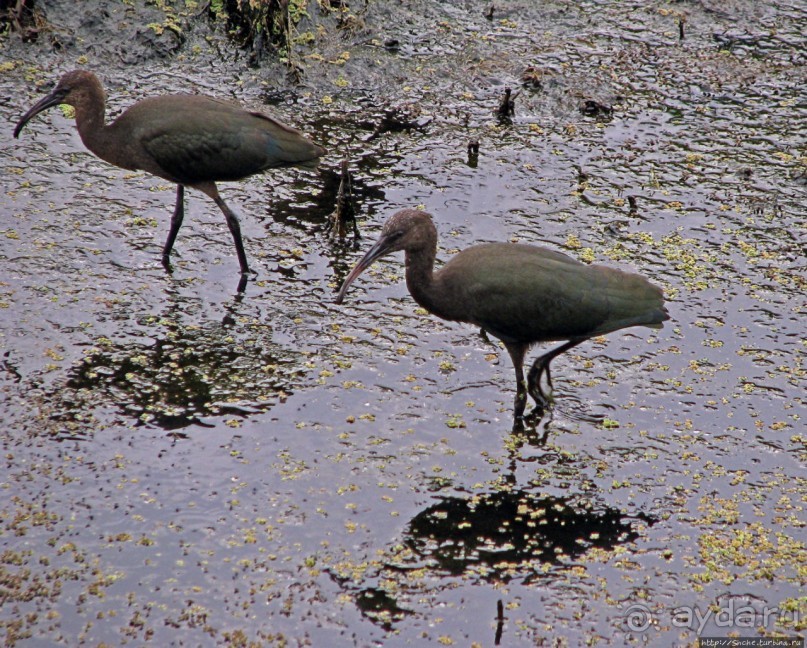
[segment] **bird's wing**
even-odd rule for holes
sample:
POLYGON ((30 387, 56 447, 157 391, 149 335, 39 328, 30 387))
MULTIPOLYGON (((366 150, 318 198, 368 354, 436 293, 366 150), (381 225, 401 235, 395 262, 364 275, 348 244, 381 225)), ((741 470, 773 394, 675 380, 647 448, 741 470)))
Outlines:
POLYGON ((134 134, 133 139, 140 148, 138 158, 142 161, 141 168, 158 175, 185 184, 216 180, 237 180, 272 167, 296 164, 302 159, 315 156, 319 148, 293 129, 258 113, 250 113, 233 104, 203 96, 168 95, 141 101, 117 119, 116 126, 122 124, 134 134))
POLYGON ((260 133, 268 158, 267 168, 278 166, 293 165, 311 168, 316 167, 321 156, 325 154, 325 149, 309 140, 298 130, 260 112, 249 113, 261 123, 260 133))
POLYGON ((647 324, 647 301, 662 304, 661 291, 639 276, 603 266, 587 265, 559 252, 531 246, 506 244, 491 244, 470 248, 460 253, 439 272, 440 279, 457 297, 454 307, 461 309, 465 316, 456 318, 479 325, 504 341, 529 342, 584 338, 639 324, 647 324))

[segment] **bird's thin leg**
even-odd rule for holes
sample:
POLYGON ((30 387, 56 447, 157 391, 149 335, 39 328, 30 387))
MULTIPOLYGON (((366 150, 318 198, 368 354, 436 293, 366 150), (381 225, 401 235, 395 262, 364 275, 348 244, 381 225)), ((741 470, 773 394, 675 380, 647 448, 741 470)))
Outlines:
POLYGON ((496 348, 498 348, 496 343, 491 340, 488 335, 486 330, 482 327, 480 327, 479 335, 485 343, 496 348))
POLYGON ((224 214, 235 244, 237 256, 242 274, 246 274, 250 272, 243 244, 242 239, 239 221, 234 212, 228 207, 219 194, 215 183, 211 182, 196 184, 194 186, 202 191, 212 198, 224 214))
POLYGON ((550 364, 551 360, 557 356, 574 347, 581 343, 584 339, 578 339, 569 341, 537 358, 528 373, 527 380, 527 388, 531 396, 539 407, 544 408, 549 404, 552 387, 550 364), (550 394, 546 394, 541 386, 541 376, 545 373, 547 377, 547 383, 550 390, 550 394))
POLYGON ((519 366, 516 370, 517 391, 514 403, 514 418, 521 419, 523 416, 527 401, 527 389, 524 380, 524 375, 522 367, 519 366))
POLYGON ((183 221, 184 215, 184 185, 178 183, 177 187, 175 208, 171 219, 170 230, 163 249, 162 263, 166 269, 170 269, 170 255, 178 233, 183 221))
POLYGON ((240 224, 236 215, 218 195, 214 199, 224 214, 235 244, 237 256, 242 274, 246 274, 250 272, 246 257, 241 235, 240 224))
POLYGON ((514 418, 517 422, 522 419, 526 407, 527 397, 527 386, 524 379, 523 362, 526 351, 526 346, 517 344, 505 344, 514 367, 517 385, 517 391, 514 403, 514 418))

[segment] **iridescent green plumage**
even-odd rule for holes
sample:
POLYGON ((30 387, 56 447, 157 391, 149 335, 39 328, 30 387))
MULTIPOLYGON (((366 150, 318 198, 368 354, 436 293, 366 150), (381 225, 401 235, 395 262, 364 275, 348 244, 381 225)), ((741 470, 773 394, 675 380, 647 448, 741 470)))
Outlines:
POLYGON ((590 338, 632 326, 659 328, 669 319, 661 289, 637 274, 601 265, 586 265, 562 253, 545 248, 521 244, 495 243, 477 245, 457 253, 440 270, 434 270, 438 234, 428 213, 415 210, 401 210, 387 221, 378 240, 345 280, 336 300, 340 304, 350 284, 376 259, 397 251, 405 250, 407 286, 414 299, 425 309, 443 319, 471 323, 503 341, 513 361, 518 385, 515 409, 517 418, 523 415, 528 391, 541 408, 548 402, 539 382, 544 371, 551 388, 550 361, 557 355, 590 338), (560 340, 569 341, 538 358, 533 365, 525 385, 523 373, 524 357, 531 344, 560 340))
POLYGON ((51 93, 34 105, 19 121, 14 132, 15 138, 33 116, 53 106, 65 103, 74 107, 77 127, 85 146, 98 157, 116 166, 130 170, 143 170, 177 184, 177 197, 169 235, 163 250, 163 262, 168 266, 170 254, 184 215, 184 186, 201 190, 214 200, 224 214, 233 237, 242 273, 249 271, 237 217, 221 198, 215 183, 219 181, 233 181, 277 167, 290 166, 314 167, 325 150, 305 137, 297 130, 261 113, 247 111, 234 104, 214 98, 197 95, 167 95, 148 98, 134 104, 109 125, 105 124, 105 94, 98 78, 91 72, 78 70, 65 74, 51 93))

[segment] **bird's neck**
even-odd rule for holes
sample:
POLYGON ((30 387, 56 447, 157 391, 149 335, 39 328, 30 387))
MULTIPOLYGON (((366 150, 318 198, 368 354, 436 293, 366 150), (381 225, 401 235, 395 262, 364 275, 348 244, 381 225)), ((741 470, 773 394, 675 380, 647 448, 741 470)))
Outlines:
POLYGON ((88 94, 74 106, 76 123, 78 131, 83 143, 89 150, 102 159, 113 164, 116 163, 115 147, 110 144, 107 134, 108 127, 105 126, 105 103, 106 99, 103 90, 100 86, 88 89, 88 94))
POLYGON ((435 286, 434 277, 434 266, 436 255, 436 244, 433 248, 419 249, 412 251, 406 250, 406 281, 409 292, 418 304, 431 312, 435 311, 435 299, 434 290, 435 286))

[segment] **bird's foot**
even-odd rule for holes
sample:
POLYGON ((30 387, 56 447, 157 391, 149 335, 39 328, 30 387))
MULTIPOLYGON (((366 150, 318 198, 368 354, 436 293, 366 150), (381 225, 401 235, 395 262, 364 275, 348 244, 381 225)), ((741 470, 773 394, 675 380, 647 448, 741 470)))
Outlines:
POLYGON ((490 339, 488 332, 484 328, 480 328, 479 333, 480 338, 482 339, 484 343, 490 346, 494 349, 498 351, 500 347, 499 347, 497 343, 490 339))
POLYGON ((540 410, 541 411, 549 410, 554 407, 555 401, 552 391, 546 392, 538 386, 535 388, 529 388, 529 394, 535 402, 535 408, 533 412, 540 410))
POLYGON ((552 381, 548 361, 545 361, 546 356, 542 356, 536 360, 529 373, 527 379, 527 390, 529 394, 535 402, 537 407, 545 409, 552 407, 554 403, 552 381), (541 383, 544 375, 546 378, 546 384, 547 390, 544 389, 541 383))
POLYGON ((172 274, 173 272, 173 267, 171 263, 170 256, 167 254, 163 254, 162 257, 161 262, 164 268, 167 273, 172 274))
POLYGON ((544 446, 547 440, 549 434, 550 428, 549 424, 552 420, 552 414, 551 410, 545 410, 536 406, 529 414, 517 417, 514 421, 512 433, 521 437, 531 446, 544 446))
POLYGON ((258 272, 249 268, 248 266, 242 265, 241 268, 241 274, 238 285, 237 290, 238 294, 243 293, 246 287, 247 283, 250 279, 254 279, 258 276, 258 272))

